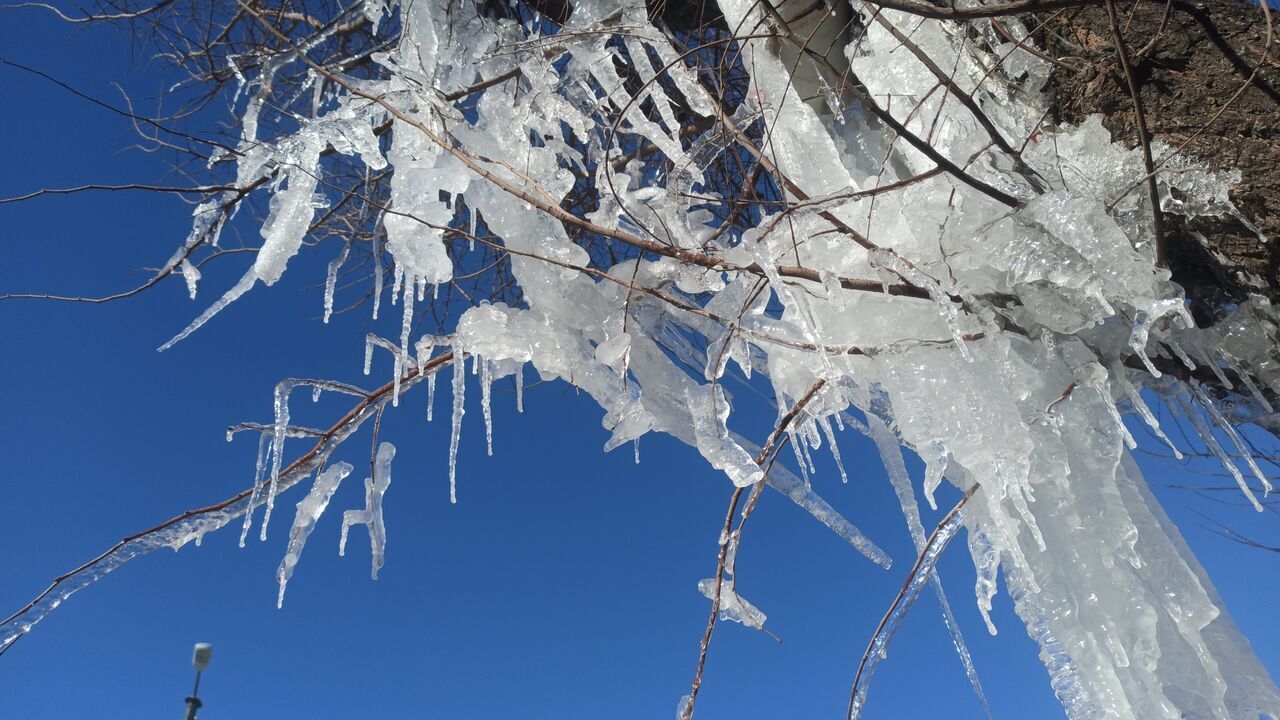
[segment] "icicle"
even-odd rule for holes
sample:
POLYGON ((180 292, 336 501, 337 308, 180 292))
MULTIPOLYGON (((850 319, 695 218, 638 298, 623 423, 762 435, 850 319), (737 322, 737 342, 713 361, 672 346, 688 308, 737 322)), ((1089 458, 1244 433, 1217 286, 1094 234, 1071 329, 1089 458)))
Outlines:
POLYGON ((272 456, 272 467, 269 482, 266 509, 261 527, 260 540, 265 541, 267 537, 267 530, 274 505, 275 497, 277 492, 279 475, 282 465, 283 447, 290 416, 288 404, 288 396, 294 386, 292 381, 282 381, 275 387, 273 406, 274 404, 275 421, 273 431, 272 456))
POLYGON ((719 339, 710 343, 708 348, 704 374, 705 381, 714 382, 723 376, 731 355, 730 348, 737 328, 729 327, 719 339))
POLYGON ((938 509, 935 497, 936 490, 940 486, 945 474, 948 462, 948 454, 942 443, 935 442, 919 451, 921 458, 925 461, 926 467, 923 488, 926 499, 933 511, 938 509))
POLYGON ((848 478, 832 428, 829 419, 825 416, 818 419, 818 424, 827 438, 831 453, 836 464, 843 484, 848 484, 848 478))
POLYGON ((287 584, 302 553, 308 538, 314 529, 317 520, 323 513, 342 480, 349 475, 353 468, 349 463, 339 462, 326 470, 317 477, 307 495, 298 503, 287 549, 277 572, 279 588, 277 607, 282 607, 287 584))
POLYGON ((1208 366, 1215 375, 1219 381, 1226 390, 1230 390, 1235 389, 1233 385, 1225 375, 1218 363, 1210 358, 1205 350, 1198 347, 1203 363, 1208 366))
POLYGON ((703 457, 717 469, 725 472, 735 487, 747 487, 761 480, 764 474, 753 458, 734 438, 727 428, 727 419, 731 410, 720 385, 699 385, 685 388, 684 392, 686 403, 692 422, 696 447, 703 457))
POLYGON ((786 430, 786 434, 788 438, 788 443, 792 449, 804 483, 806 486, 810 485, 810 479, 808 467, 803 456, 801 444, 796 436, 793 428, 789 425, 786 430))
MULTIPOLYGON (((803 460, 806 464, 810 475, 817 475, 817 470, 816 465, 813 460, 810 445, 806 442, 801 442, 798 446, 803 460)), ((807 433, 796 432, 803 440, 808 438, 807 433)))
POLYGON ((493 454, 492 445, 492 430, 491 395, 492 368, 490 362, 486 359, 477 356, 475 363, 481 365, 480 375, 481 389, 482 410, 486 431, 486 442, 487 454, 490 458, 493 454))
POLYGON ((403 267, 400 263, 396 262, 393 266, 393 286, 390 294, 392 306, 396 304, 400 296, 402 284, 404 284, 405 278, 405 271, 403 267))
POLYGON ((1172 451, 1178 460, 1184 459, 1182 453, 1166 435, 1162 430, 1158 421, 1146 403, 1142 399, 1140 391, 1127 379, 1124 368, 1118 362, 1114 362, 1111 369, 1113 381, 1118 384, 1132 405, 1156 436, 1162 440, 1172 451))
POLYGON ((239 547, 244 548, 246 539, 252 523, 252 517, 257 505, 261 490, 265 465, 270 446, 267 441, 271 436, 265 433, 260 433, 254 479, 251 489, 251 495, 244 515, 244 519, 239 540, 239 547))
POLYGON ((1137 443, 1128 429, 1112 397, 1107 379, 1108 375, 1106 369, 1096 362, 1090 362, 1076 369, 1075 374, 1076 382, 1082 386, 1091 388, 1097 393, 1129 450, 1136 449, 1137 443))
POLYGON ((450 503, 456 503, 456 459, 460 436, 461 423, 464 413, 465 373, 466 369, 465 356, 460 345, 455 341, 453 348, 454 355, 452 388, 453 404, 451 434, 449 456, 449 469, 450 503))
POLYGON ((370 374, 374 340, 374 336, 370 334, 366 336, 365 349, 363 368, 363 374, 367 376, 370 374))
POLYGON ((634 463, 638 465, 640 464, 640 447, 639 438, 633 439, 634 455, 634 463))
POLYGON ((376 452, 372 477, 365 480, 366 495, 365 508, 361 510, 349 510, 344 513, 340 538, 339 555, 344 557, 349 528, 353 525, 362 524, 366 526, 370 537, 371 555, 371 578, 377 580, 378 572, 384 564, 386 537, 386 533, 383 512, 383 499, 391 481, 391 465, 396 453, 396 447, 388 442, 381 442, 376 452))
POLYGON ((374 299, 372 311, 372 319, 377 321, 384 282, 383 277, 383 270, 381 252, 381 246, 376 234, 372 239, 374 266, 374 299))
POLYGON ((1173 352, 1188 370, 1195 371, 1197 366, 1178 343, 1171 339, 1164 342, 1173 352))
POLYGON ((427 379, 428 392, 427 395, 427 409, 426 418, 429 423, 433 420, 433 410, 435 390, 436 380, 436 374, 434 371, 427 379))
POLYGON ((404 285, 402 326, 401 331, 400 344, 395 353, 395 362, 393 384, 392 406, 397 408, 401 384, 401 379, 407 368, 407 357, 414 302, 414 283, 410 281, 404 285))
POLYGON ((162 352, 167 350, 190 335, 201 327, 221 311, 253 287, 258 278, 251 268, 237 284, 227 291, 220 299, 216 301, 183 330, 178 334, 157 349, 162 352))
POLYGON ((1192 380, 1191 385, 1200 402, 1218 426, 1232 441, 1238 452, 1244 459, 1254 476, 1258 478, 1264 488, 1265 493, 1269 494, 1273 489, 1271 484, 1257 464, 1250 449, 1233 425, 1228 422, 1218 409, 1212 399, 1196 381, 1192 380))
MULTIPOLYGON (((898 500, 915 547, 918 554, 925 551, 926 538, 913 487, 904 462, 898 441, 887 423, 878 416, 868 414, 865 431, 876 445, 898 500)), ((973 691, 983 708, 987 717, 991 717, 990 708, 962 633, 952 612, 940 579, 935 572, 930 580, 940 605, 944 622, 973 691)))
POLYGON ((335 295, 338 271, 345 262, 349 254, 350 243, 344 245, 342 252, 328 264, 324 297, 324 308, 323 323, 328 324, 332 315, 335 295))
POLYGON ((1231 475, 1256 511, 1262 512, 1263 508, 1237 467, 1223 449, 1199 413, 1185 400, 1180 400, 1184 413, 1191 422, 1198 435, 1222 465, 1231 475))
POLYGON ((1269 414, 1274 412, 1274 408, 1254 382, 1246 368, 1229 355, 1224 353, 1224 358, 1227 362, 1229 367, 1234 371, 1246 387, 1256 402, 1269 414))
POLYGON ((523 397, 524 392, 523 369, 523 365, 519 365, 515 372, 515 388, 517 409, 518 413, 523 414, 524 410, 523 397))
POLYGON ((191 263, 189 258, 184 258, 180 265, 180 271, 184 278, 188 291, 190 300, 194 300, 197 294, 198 284, 201 277, 200 271, 195 265, 191 263))
POLYGON ((941 554, 962 524, 962 513, 956 511, 935 532, 933 542, 919 559, 909 584, 874 637, 851 705, 850 720, 858 720, 865 704, 870 682, 878 665, 887 655, 886 650, 891 639, 901 625, 907 613, 918 597, 925 584, 931 581, 941 554))
POLYGON ((1154 365, 1147 354, 1146 349, 1148 342, 1150 326, 1155 319, 1152 315, 1145 313, 1138 313, 1133 325, 1129 341, 1130 348, 1134 351, 1148 371, 1155 378, 1159 379, 1163 375, 1154 365))

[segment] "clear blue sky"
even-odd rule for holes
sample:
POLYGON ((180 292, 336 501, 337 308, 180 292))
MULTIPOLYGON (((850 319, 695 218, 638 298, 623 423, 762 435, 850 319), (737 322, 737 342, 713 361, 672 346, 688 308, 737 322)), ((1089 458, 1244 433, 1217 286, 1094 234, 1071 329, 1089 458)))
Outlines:
MULTIPOLYGON (((399 447, 387 501, 388 557, 379 581, 369 580, 368 539, 357 531, 344 559, 336 555, 340 509, 360 506, 370 438, 362 433, 337 456, 358 466, 322 519, 291 582, 283 611, 275 608, 275 577, 297 492, 284 497, 268 541, 237 549, 234 529, 208 537, 204 546, 143 558, 72 599, 0 660, 0 718, 177 718, 192 678, 189 649, 196 640, 215 644, 213 665, 202 686, 208 720, 402 716, 435 718, 670 718, 689 683, 709 603, 695 589, 711 572, 729 484, 690 450, 664 437, 645 437, 639 466, 628 449, 604 456, 599 409, 558 384, 531 389, 520 417, 509 392, 495 392, 495 457, 485 458, 477 392, 470 392, 461 451, 458 506, 447 503, 447 386, 442 383, 434 425, 423 422, 424 391, 414 391, 384 423, 383 437, 399 447)), ((184 510, 229 496, 251 482, 254 441, 222 442, 226 425, 269 418, 273 382, 293 374, 361 382, 362 336, 369 329, 392 335, 396 317, 371 326, 364 310, 320 324, 322 264, 335 248, 297 264, 278 286, 258 289, 170 353, 154 351, 241 274, 245 255, 209 269, 196 304, 175 279, 131 300, 102 306, 0 301, 0 446, 4 460, 4 522, 0 523, 0 616, 21 605, 57 575, 101 551, 116 539, 184 510)), ((828 463, 816 481, 819 491, 896 558, 895 570, 880 571, 779 496, 768 496, 753 520, 739 561, 740 591, 764 610, 782 643, 730 623, 716 631, 698 718, 836 717, 843 710, 856 661, 914 557, 899 511, 870 442, 846 433, 842 447, 852 480, 846 488, 828 463)), ((190 209, 174 199, 140 194, 97 194, 0 207, 0 291, 106 294, 140 282, 186 235, 190 209)), ((0 67, 0 137, 6 138, 0 196, 90 182, 182 182, 165 174, 169 158, 120 149, 134 141, 127 122, 31 76, 0 67)), ((1280 671, 1280 644, 1272 620, 1280 556, 1247 549, 1199 528, 1198 510, 1275 541, 1275 521, 1181 491, 1160 492, 1268 668, 1280 671)), ((97 27, 75 32, 34 11, 0 10, 0 55, 39 67, 94 95, 116 100, 110 81, 121 81, 147 108, 164 87, 140 70, 127 36, 97 27)), ((912 613, 877 676, 867 711, 872 718, 980 717, 930 595, 912 613)), ((1000 636, 988 637, 973 606, 971 561, 959 541, 942 562, 942 572, 997 718, 1061 718, 1033 646, 1004 596, 996 600, 1000 636)), ((1222 485, 1223 481, 1143 457, 1152 483, 1222 485)), ((301 422, 320 424, 344 407, 340 400, 298 401, 301 422)), ((391 371, 384 357, 374 366, 380 383, 391 371)))

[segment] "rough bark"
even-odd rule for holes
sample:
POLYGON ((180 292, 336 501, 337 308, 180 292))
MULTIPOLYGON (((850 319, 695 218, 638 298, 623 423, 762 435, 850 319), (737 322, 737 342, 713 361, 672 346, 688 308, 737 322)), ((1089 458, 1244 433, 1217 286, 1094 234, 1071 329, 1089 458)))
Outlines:
MULTIPOLYGON (((1268 21, 1261 7, 1235 0, 1212 0, 1208 2, 1118 2, 1123 37, 1133 59, 1133 67, 1151 134, 1176 147, 1187 143, 1184 153, 1218 168, 1237 168, 1243 179, 1231 192, 1232 201, 1258 232, 1233 217, 1204 218, 1186 224, 1169 215, 1169 264, 1175 280, 1186 289, 1199 323, 1208 324, 1220 318, 1224 310, 1253 291, 1280 302, 1280 254, 1274 243, 1280 240, 1280 68, 1274 43, 1267 57, 1268 21), (1257 68, 1257 76, 1232 100, 1257 68)), ((1094 113, 1103 114, 1103 123, 1116 139, 1133 146, 1139 143, 1134 110, 1127 82, 1116 58, 1106 7, 1087 6, 1037 18, 1046 25, 1036 38, 1058 63, 1052 82, 1059 121, 1075 123, 1094 113)))

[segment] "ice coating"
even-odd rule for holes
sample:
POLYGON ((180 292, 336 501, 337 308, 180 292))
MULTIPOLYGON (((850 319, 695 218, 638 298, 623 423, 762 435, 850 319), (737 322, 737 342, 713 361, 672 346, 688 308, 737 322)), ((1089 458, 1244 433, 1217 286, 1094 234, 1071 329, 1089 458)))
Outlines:
MULTIPOLYGON (((839 13, 863 12, 865 32, 821 58, 856 76, 860 89, 841 88, 779 28, 739 42, 743 101, 732 108, 710 93, 639 6, 581 0, 562 35, 549 23, 500 23, 464 3, 367 2, 362 12, 400 30, 375 57, 382 79, 332 85, 334 95, 281 137, 263 137, 273 67, 249 85, 237 184, 262 182, 270 207, 253 267, 165 348, 258 285, 275 283, 287 271, 328 192, 323 157, 332 151, 390 174, 382 230, 363 251, 372 259, 372 314, 378 316, 387 264, 394 276, 388 302, 403 303, 386 336, 366 341, 366 374, 375 344, 393 353, 393 405, 438 347, 451 346, 450 500, 454 500, 468 358, 478 379, 487 446, 492 447, 492 384, 512 376, 520 408, 526 369, 543 381, 569 383, 599 405, 608 451, 661 431, 693 447, 736 488, 765 481, 878 565, 889 566, 888 555, 814 491, 856 493, 860 482, 819 486, 814 455, 830 451, 844 475, 835 428, 847 423, 867 432, 877 447, 916 548, 927 556, 909 597, 933 584, 964 672, 981 698, 975 668, 932 568, 916 491, 933 507, 959 489, 980 488, 944 537, 965 533, 974 565, 977 612, 988 614, 1003 579, 1070 718, 1249 718, 1280 711, 1278 693, 1132 463, 1128 412, 1169 442, 1155 415, 1163 402, 1198 433, 1246 493, 1269 484, 1235 427, 1246 422, 1277 430, 1277 310, 1255 297, 1213 327, 1195 328, 1167 271, 1156 264, 1150 199, 1125 190, 1144 174, 1140 152, 1113 142, 1097 117, 1072 127, 1042 125, 1049 103, 1038 88, 1050 67, 1035 54, 995 36, 988 20, 966 25, 841 5, 839 13), (442 337, 411 345, 410 332, 439 286, 458 282, 463 247, 500 249, 518 300, 478 299, 444 318, 442 337), (759 447, 736 432, 739 373, 768 395, 781 422, 818 380, 826 385, 785 427, 787 449, 766 477, 754 460, 759 447), (733 202, 708 185, 714 158, 732 152, 756 161, 779 190, 744 229, 716 226, 733 202), (576 183, 596 183, 599 203, 578 218, 565 208, 576 183), (938 74, 912 54, 901 36, 949 72, 956 91, 938 92, 938 74), (644 87, 632 98, 614 62, 631 63, 644 87), (926 461, 923 482, 906 475, 902 448, 926 461), (989 126, 966 108, 966 96, 986 110, 989 126), (649 55, 674 64, 658 73, 649 55), (1000 145, 1023 146, 1016 159, 1000 145)), ((1163 211, 1187 216, 1228 213, 1231 177, 1174 157, 1158 179, 1163 211)), ((258 455, 258 476, 237 513, 266 502, 297 479, 284 471, 284 438, 295 437, 283 382, 258 455)), ((366 523, 374 543, 374 573, 382 562, 381 504, 393 449, 380 445, 364 509, 348 512, 342 527, 366 523)), ((198 237, 215 241, 221 226, 216 200, 198 207, 191 236, 166 267, 196 286, 186 255, 198 237)), ((772 28, 766 9, 749 0, 719 2, 730 27, 772 28)), ((764 618, 728 581, 721 592, 723 616, 753 625, 764 618)), ((324 269, 324 318, 331 318, 338 274, 352 249, 344 247, 324 269)), ((229 519, 212 512, 168 541, 195 539, 229 519)), ((137 540, 92 573, 153 547, 137 540)), ((1009 18, 1007 32, 1026 39, 1028 29, 1009 18)))
POLYGON ((714 467, 725 472, 736 487, 751 486, 763 477, 763 472, 748 452, 730 437, 726 423, 730 408, 720 385, 709 385, 685 390, 689 411, 692 416, 696 446, 705 459, 714 467))
MULTIPOLYGON (((721 619, 740 623, 748 627, 759 630, 763 628, 767 616, 756 607, 737 593, 732 579, 728 579, 721 582, 719 600, 719 615, 721 619)), ((716 581, 712 578, 700 580, 698 584, 698 591, 709 599, 714 599, 716 581)))

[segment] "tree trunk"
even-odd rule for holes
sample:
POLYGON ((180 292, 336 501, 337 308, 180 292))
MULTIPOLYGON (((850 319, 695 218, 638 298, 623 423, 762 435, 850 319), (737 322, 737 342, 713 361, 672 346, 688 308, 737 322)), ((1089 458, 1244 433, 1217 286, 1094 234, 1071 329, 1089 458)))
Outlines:
MULTIPOLYGON (((1268 57, 1268 19, 1261 7, 1234 0, 1211 0, 1207 2, 1117 2, 1118 17, 1151 134, 1174 147, 1216 169, 1238 168, 1242 178, 1229 195, 1245 220, 1227 215, 1184 222, 1169 214, 1168 258, 1173 277, 1186 290, 1199 325, 1211 324, 1250 292, 1280 301, 1280 255, 1273 243, 1280 238, 1280 70, 1274 54, 1268 57)), ((1088 6, 1036 17, 1029 26, 1045 23, 1035 37, 1042 48, 1059 63, 1052 79, 1058 121, 1076 123, 1098 112, 1113 138, 1134 147, 1140 140, 1126 77, 1116 57, 1106 6, 1088 6)))

